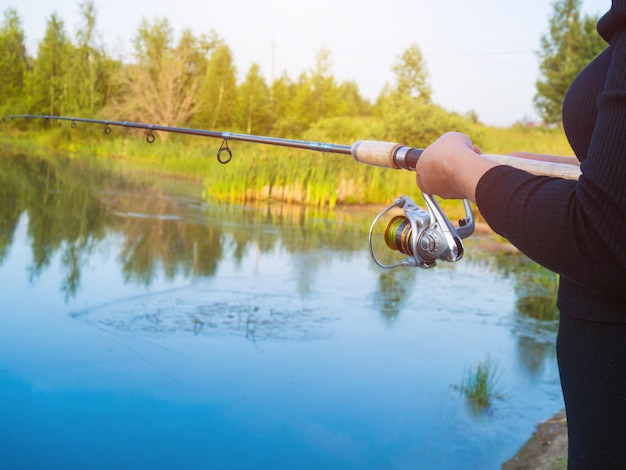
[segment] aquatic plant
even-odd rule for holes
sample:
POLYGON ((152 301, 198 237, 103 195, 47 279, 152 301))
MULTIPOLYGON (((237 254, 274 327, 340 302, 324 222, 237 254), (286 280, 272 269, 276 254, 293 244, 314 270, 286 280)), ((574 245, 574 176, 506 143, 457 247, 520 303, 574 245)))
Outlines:
POLYGON ((474 366, 471 365, 464 370, 463 378, 460 385, 454 387, 462 393, 466 398, 472 407, 474 411, 482 412, 490 408, 494 400, 502 396, 496 392, 496 388, 498 381, 497 365, 493 363, 489 356, 485 361, 480 361, 474 366))

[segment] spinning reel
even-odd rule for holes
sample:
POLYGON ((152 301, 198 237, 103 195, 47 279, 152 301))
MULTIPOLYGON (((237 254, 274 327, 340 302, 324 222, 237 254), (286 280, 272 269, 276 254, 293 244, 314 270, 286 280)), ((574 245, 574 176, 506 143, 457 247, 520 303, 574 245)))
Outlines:
POLYGON ((403 266, 430 268, 436 265, 437 260, 456 262, 462 258, 464 250, 461 240, 472 235, 475 225, 473 214, 468 200, 463 200, 465 211, 465 218, 459 221, 459 227, 454 227, 431 195, 422 193, 425 202, 428 210, 420 209, 415 202, 406 196, 401 196, 391 205, 378 214, 372 223, 369 233, 369 247, 372 258, 381 268, 392 268, 403 266), (386 224, 383 237, 387 247, 409 256, 401 261, 393 264, 383 264, 375 255, 372 242, 373 238, 374 228, 382 217, 394 210, 402 209, 402 214, 393 216, 386 224))

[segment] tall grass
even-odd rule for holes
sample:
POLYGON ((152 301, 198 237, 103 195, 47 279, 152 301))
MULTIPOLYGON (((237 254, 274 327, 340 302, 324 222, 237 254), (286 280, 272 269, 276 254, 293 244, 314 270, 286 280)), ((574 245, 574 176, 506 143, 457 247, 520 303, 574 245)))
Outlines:
POLYGON ((489 408, 495 398, 500 397, 496 391, 496 387, 498 379, 496 365, 492 362, 491 358, 487 358, 487 360, 479 362, 474 366, 469 366, 464 372, 462 381, 460 385, 456 387, 467 399, 474 411, 481 412, 489 408))
POLYGON ((521 151, 566 156, 572 156, 573 152, 565 136, 564 132, 560 129, 528 128, 519 125, 515 125, 507 128, 485 127, 483 132, 485 137, 481 143, 481 148, 485 153, 494 154, 506 154, 517 151, 521 151))
POLYGON ((338 204, 377 204, 392 200, 398 191, 416 193, 414 175, 408 172, 395 172, 361 165, 346 156, 316 153, 300 150, 243 145, 238 145, 231 163, 206 174, 204 180, 208 195, 213 198, 242 202, 267 200, 318 206, 333 207, 338 204))

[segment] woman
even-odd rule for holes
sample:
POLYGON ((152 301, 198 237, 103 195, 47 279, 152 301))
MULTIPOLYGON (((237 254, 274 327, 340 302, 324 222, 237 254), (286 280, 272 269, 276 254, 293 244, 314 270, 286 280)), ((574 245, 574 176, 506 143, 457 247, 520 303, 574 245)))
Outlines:
MULTIPOLYGON (((611 10, 598 21, 598 31, 608 44, 608 48, 583 70, 571 85, 563 105, 563 125, 573 150, 580 161, 582 174, 578 182, 546 177, 533 176, 521 170, 495 164, 481 157, 479 151, 464 134, 447 133, 425 150, 417 165, 417 183, 423 191, 448 198, 467 198, 475 202, 490 226, 531 258, 559 274, 560 282, 557 304, 560 314, 557 354, 568 421, 569 451, 568 468, 626 468, 626 128, 626 0, 613 0, 611 10)), ((551 157, 517 154, 524 157, 560 161, 551 157)))

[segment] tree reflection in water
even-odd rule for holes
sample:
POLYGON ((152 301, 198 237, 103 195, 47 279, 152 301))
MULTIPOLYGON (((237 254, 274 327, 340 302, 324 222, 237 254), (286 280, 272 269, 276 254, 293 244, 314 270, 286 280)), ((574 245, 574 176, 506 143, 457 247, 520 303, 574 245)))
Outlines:
POLYGON ((525 371, 530 375, 535 375, 541 372, 546 360, 555 358, 555 341, 558 328, 558 310, 556 306, 556 301, 558 286, 558 275, 542 267, 520 254, 506 250, 495 253, 477 251, 470 251, 472 261, 487 266, 493 270, 497 270, 501 275, 512 279, 516 295, 512 333, 518 337, 518 358, 525 371))
MULTIPOLYGON (((263 253, 272 252, 279 244, 285 251, 305 257, 325 246, 332 247, 334 255, 360 250, 361 237, 348 236, 345 231, 351 223, 342 222, 348 216, 334 215, 330 217, 319 211, 302 207, 290 212, 282 206, 259 208, 242 208, 225 205, 205 207, 194 206, 183 198, 172 197, 161 185, 139 182, 85 160, 73 161, 67 158, 48 158, 6 154, 0 161, 0 262, 6 254, 21 215, 27 216, 32 259, 31 278, 34 282, 55 253, 60 251, 65 273, 63 288, 68 298, 73 296, 80 285, 80 271, 98 243, 107 235, 113 234, 121 236, 122 248, 119 260, 125 281, 147 285, 152 283, 158 269, 163 269, 167 278, 181 275, 187 277, 214 275, 226 249, 232 248, 230 255, 239 263, 248 249, 254 248, 263 253), (328 227, 343 231, 341 236, 328 227)), ((311 266, 310 261, 302 273, 302 289, 308 289, 311 266)))
POLYGON ((392 323, 398 316, 404 307, 408 299, 409 295, 415 284, 415 280, 417 273, 417 269, 409 268, 398 268, 400 269, 381 270, 378 276, 378 287, 374 297, 374 303, 388 323, 392 323))
POLYGON ((31 158, 24 155, 8 155, 0 157, 1 170, 0 175, 0 262, 5 257, 20 218, 25 213, 28 217, 28 235, 31 241, 32 262, 29 268, 30 277, 33 282, 49 264, 54 253, 60 250, 65 273, 61 288, 69 298, 73 296, 80 284, 80 270, 97 244, 105 235, 114 218, 96 198, 102 187, 96 174, 91 178, 82 177, 91 165, 55 159, 31 158))

